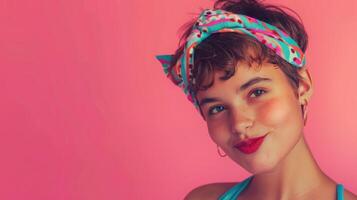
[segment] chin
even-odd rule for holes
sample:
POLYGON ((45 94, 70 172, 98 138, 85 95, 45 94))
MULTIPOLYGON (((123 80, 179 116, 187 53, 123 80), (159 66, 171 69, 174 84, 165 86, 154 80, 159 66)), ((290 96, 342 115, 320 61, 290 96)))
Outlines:
POLYGON ((256 174, 267 173, 273 171, 274 168, 275 170, 276 164, 272 164, 265 162, 264 163, 258 164, 253 164, 245 169, 250 172, 252 174, 256 174))
POLYGON ((242 161, 244 160, 240 159, 238 160, 234 160, 244 169, 252 174, 256 174, 267 173, 272 171, 277 167, 279 162, 277 161, 280 160, 276 157, 268 155, 261 155, 257 157, 252 157, 251 159, 242 161))

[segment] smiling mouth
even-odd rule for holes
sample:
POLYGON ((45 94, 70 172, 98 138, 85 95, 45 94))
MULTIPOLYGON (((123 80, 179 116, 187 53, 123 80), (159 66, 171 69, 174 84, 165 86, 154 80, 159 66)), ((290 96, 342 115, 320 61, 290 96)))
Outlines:
POLYGON ((268 135, 266 133, 266 135, 259 137, 249 139, 241 142, 233 146, 242 152, 246 154, 250 154, 256 152, 259 148, 263 142, 265 137, 268 135))

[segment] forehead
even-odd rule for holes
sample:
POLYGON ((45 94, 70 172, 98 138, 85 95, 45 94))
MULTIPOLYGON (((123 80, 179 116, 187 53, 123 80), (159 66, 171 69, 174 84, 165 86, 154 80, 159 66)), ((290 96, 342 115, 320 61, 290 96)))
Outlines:
POLYGON ((225 73, 224 71, 218 71, 214 72, 214 82, 212 86, 205 90, 201 90, 197 92, 197 98, 199 99, 209 95, 214 95, 217 93, 221 93, 230 88, 235 89, 239 87, 250 80, 257 77, 270 79, 275 83, 287 82, 287 77, 278 66, 270 63, 263 63, 261 66, 256 63, 252 63, 251 65, 245 62, 239 62, 236 67, 234 75, 227 80, 223 80, 222 77, 224 77, 225 73))

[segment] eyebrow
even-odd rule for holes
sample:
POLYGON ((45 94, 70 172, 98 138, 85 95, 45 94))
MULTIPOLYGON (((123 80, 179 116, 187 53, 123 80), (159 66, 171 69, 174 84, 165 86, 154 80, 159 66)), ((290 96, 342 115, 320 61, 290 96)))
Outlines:
MULTIPOLYGON (((240 86, 239 90, 240 92, 244 90, 253 85, 263 81, 271 81, 273 80, 269 78, 259 77, 255 77, 251 79, 242 85, 240 86)), ((200 101, 199 105, 202 106, 205 104, 215 102, 219 100, 218 98, 205 98, 200 101)))

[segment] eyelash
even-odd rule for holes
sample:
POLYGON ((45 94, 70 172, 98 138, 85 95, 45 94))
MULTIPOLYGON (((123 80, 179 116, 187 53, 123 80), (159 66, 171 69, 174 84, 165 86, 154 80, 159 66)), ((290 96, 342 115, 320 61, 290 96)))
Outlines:
MULTIPOLYGON (((212 113, 214 110, 215 109, 219 107, 220 109, 221 107, 223 111, 224 107, 223 105, 217 105, 212 107, 208 110, 208 115, 214 115, 220 112, 221 111, 217 111, 217 113, 212 113)), ((257 91, 261 91, 263 92, 256 97, 254 98, 257 98, 266 93, 267 91, 263 89, 257 88, 259 89, 254 89, 250 92, 248 96, 250 97, 252 94, 256 94, 257 91)))

